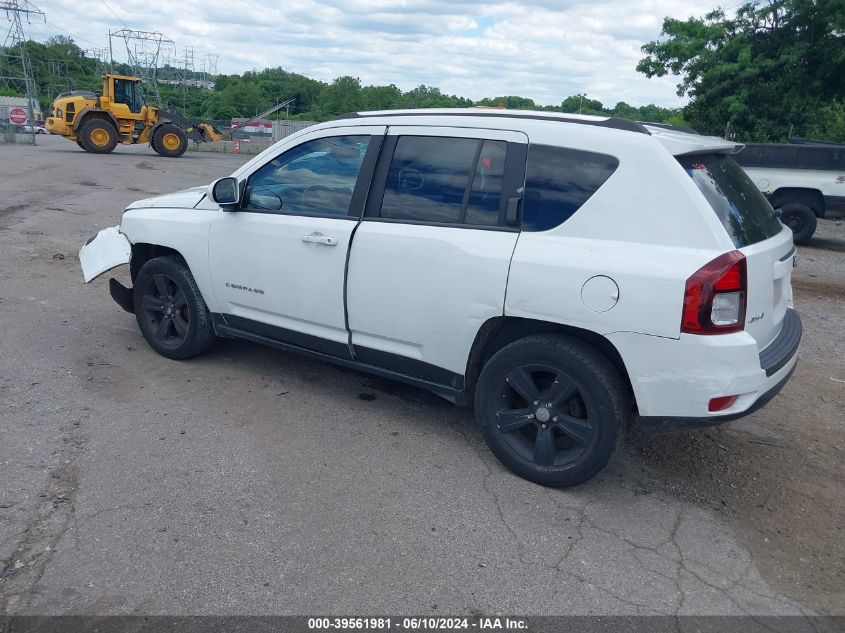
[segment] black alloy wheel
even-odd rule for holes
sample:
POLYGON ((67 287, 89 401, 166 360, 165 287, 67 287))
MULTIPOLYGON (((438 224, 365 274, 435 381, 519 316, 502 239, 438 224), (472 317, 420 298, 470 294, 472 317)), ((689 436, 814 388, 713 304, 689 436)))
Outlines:
POLYGON ((201 354, 214 346, 215 336, 210 314, 201 292, 184 260, 175 254, 152 259, 143 264, 135 277, 135 286, 133 292, 133 301, 137 322, 144 337, 150 346, 161 355, 176 360, 181 360, 201 354))
POLYGON ((516 368, 507 375, 502 386, 500 397, 504 406, 497 414, 497 428, 506 443, 517 453, 539 466, 563 466, 577 461, 591 445, 596 435, 594 430, 595 414, 590 415, 589 399, 569 375, 552 367, 543 365, 528 365, 516 368))
POLYGON ((589 479, 603 469, 622 443, 632 410, 630 389, 619 370, 601 351, 584 341, 562 334, 538 334, 516 340, 494 353, 484 366, 475 387, 474 405, 476 417, 487 445, 502 464, 521 477, 542 485, 560 487, 576 485, 589 479))
POLYGON ((162 273, 152 275, 146 279, 142 293, 142 312, 151 333, 162 347, 170 349, 175 349, 181 346, 187 338, 190 326, 190 315, 185 294, 174 280, 162 273))

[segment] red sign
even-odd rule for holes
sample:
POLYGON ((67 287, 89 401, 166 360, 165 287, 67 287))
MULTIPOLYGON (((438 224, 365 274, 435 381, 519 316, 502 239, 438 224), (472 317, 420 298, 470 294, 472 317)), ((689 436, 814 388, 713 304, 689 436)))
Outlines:
POLYGON ((22 125, 27 123, 27 115, 24 109, 20 108, 12 108, 9 112, 9 119, 12 124, 18 125, 22 125))

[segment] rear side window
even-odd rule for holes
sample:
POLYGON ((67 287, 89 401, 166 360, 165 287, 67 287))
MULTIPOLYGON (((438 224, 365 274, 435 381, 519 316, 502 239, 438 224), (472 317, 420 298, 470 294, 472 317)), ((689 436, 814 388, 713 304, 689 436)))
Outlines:
POLYGON ((677 159, 705 197, 738 248, 763 241, 776 235, 782 230, 783 226, 776 217, 769 203, 745 173, 729 155, 707 155, 683 156, 677 159))
POLYGON ((398 140, 389 169, 381 208, 380 217, 388 219, 443 224, 494 226, 498 224, 500 212, 502 184, 507 146, 505 142, 463 138, 402 136, 398 140))
POLYGON ((523 205, 523 229, 529 231, 542 231, 556 227, 573 215, 604 183, 618 167, 618 159, 607 155, 564 148, 532 144, 529 149, 526 172, 525 195, 523 205))

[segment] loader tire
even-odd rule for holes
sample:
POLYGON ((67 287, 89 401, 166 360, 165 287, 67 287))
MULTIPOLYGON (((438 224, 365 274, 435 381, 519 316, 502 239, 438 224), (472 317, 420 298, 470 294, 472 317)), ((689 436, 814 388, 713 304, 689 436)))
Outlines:
POLYGON ((82 149, 86 151, 87 151, 81 140, 77 139, 76 139, 75 143, 82 149))
POLYGON ((181 128, 171 123, 165 123, 156 129, 153 135, 151 146, 159 155, 166 157, 181 157, 185 152, 188 145, 188 139, 185 131, 181 128))
POLYGON ((115 148, 118 142, 118 134, 116 129, 112 123, 106 120, 98 118, 93 118, 86 121, 81 125, 78 137, 81 145, 86 151, 94 153, 103 154, 111 153, 115 148))

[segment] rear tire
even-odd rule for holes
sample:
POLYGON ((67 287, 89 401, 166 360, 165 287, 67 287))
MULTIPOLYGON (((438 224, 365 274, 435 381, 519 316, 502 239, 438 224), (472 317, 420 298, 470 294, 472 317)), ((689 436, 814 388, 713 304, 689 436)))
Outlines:
POLYGON ((183 155, 187 149, 188 141, 187 135, 183 129, 171 123, 165 123, 160 126, 154 131, 151 145, 158 154, 165 157, 171 157, 175 158, 183 155))
POLYGON ((508 469, 527 480, 543 485, 557 487, 571 486, 587 481, 604 468, 622 443, 631 409, 627 386, 616 368, 597 350, 577 339, 560 335, 535 335, 518 340, 499 350, 485 365, 478 380, 475 395, 475 414, 488 447, 508 469))
POLYGON ((79 139, 78 138, 75 142, 80 148, 86 151, 87 151, 85 147, 79 139))
POLYGON ((112 123, 104 119, 96 118, 89 118, 80 127, 78 137, 81 145, 86 151, 99 154, 104 154, 111 153, 115 148, 118 142, 118 135, 117 131, 112 123))
POLYGON ((211 316, 193 276, 182 258, 177 256, 166 256, 151 259, 141 267, 135 279, 133 297, 136 319, 143 336, 154 350, 165 357, 177 360, 183 360, 206 352, 213 346, 215 339, 211 316))
POLYGON ((809 242, 817 227, 817 219, 814 211, 810 207, 800 203, 791 203, 783 206, 778 209, 778 214, 782 222, 793 231, 793 243, 801 245, 809 242))

